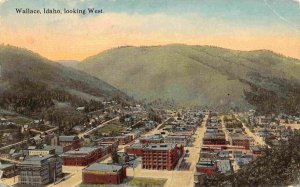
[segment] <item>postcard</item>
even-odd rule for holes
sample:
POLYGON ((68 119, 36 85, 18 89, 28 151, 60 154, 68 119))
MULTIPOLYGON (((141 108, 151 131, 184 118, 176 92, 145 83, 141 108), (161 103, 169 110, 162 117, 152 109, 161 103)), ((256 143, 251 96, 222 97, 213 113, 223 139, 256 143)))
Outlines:
POLYGON ((77 187, 107 186, 134 187, 189 187, 300 186, 300 0, 83 0, 0 0, 0 186, 38 186, 77 187))

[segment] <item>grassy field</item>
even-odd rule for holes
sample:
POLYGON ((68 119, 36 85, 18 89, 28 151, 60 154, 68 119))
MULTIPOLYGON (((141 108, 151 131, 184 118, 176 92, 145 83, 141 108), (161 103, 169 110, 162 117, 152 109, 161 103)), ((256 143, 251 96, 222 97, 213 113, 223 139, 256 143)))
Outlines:
POLYGON ((119 121, 116 121, 112 122, 110 124, 106 125, 98 130, 97 132, 100 134, 101 132, 101 134, 105 134, 114 133, 112 134, 117 135, 121 133, 121 131, 125 129, 125 128, 119 121))
POLYGON ((80 184, 80 186, 78 187, 105 187, 105 185, 99 184, 80 184))
POLYGON ((134 179, 130 180, 129 184, 130 186, 139 187, 163 187, 167 180, 165 179, 161 179, 145 178, 132 178, 134 179))

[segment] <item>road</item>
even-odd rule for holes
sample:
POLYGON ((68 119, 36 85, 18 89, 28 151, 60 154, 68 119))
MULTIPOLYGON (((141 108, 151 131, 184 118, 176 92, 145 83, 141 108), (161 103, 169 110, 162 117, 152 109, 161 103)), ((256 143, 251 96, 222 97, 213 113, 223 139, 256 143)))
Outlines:
MULTIPOLYGON (((49 186, 65 187, 76 186, 82 183, 82 169, 85 167, 67 166, 63 166, 63 172, 66 173, 70 173, 71 177, 57 184, 53 185, 53 184, 48 186, 51 187, 49 186)), ((86 134, 88 134, 95 130, 104 126, 110 122, 114 120, 120 119, 117 117, 115 118, 105 122, 90 130, 80 134, 79 137, 83 137, 86 134)), ((156 132, 162 124, 163 124, 171 118, 169 118, 157 126, 154 130, 153 130, 149 132, 155 131, 156 132)), ((106 160, 100 161, 103 163, 110 162, 111 158, 104 159, 106 160)), ((118 151, 124 151, 124 147, 127 145, 122 145, 122 149, 118 151)), ((181 175, 179 172, 177 175, 181 175)), ((141 175, 142 177, 142 172, 141 175)), ((158 172, 160 172, 159 170, 158 172)), ((130 176, 129 174, 128 176, 130 176)))
POLYGON ((0 148, 0 151, 10 148, 16 145, 20 145, 20 144, 28 142, 27 141, 27 139, 16 143, 5 146, 0 148))
MULTIPOLYGON (((196 163, 198 162, 199 158, 200 149, 202 145, 202 141, 206 128, 205 124, 209 116, 205 116, 201 127, 198 127, 194 135, 195 139, 194 143, 192 147, 186 147, 189 151, 189 156, 185 159, 187 160, 185 161, 190 163, 190 169, 185 171, 181 170, 179 171, 175 170, 171 171, 161 170, 150 170, 142 169, 140 164, 136 169, 129 168, 128 167, 126 171, 128 176, 137 177, 164 178, 168 180, 164 186, 167 187, 176 187, 180 186, 185 187, 193 187, 194 183, 194 174, 196 170, 196 163)), ((159 128, 160 127, 155 128, 158 130, 159 128)))
POLYGON ((187 147, 185 148, 189 150, 189 157, 185 161, 191 164, 190 169, 190 171, 196 172, 196 163, 198 162, 200 155, 200 150, 203 144, 203 138, 206 131, 206 125, 208 118, 208 116, 206 115, 202 123, 201 127, 198 127, 194 135, 195 139, 195 140, 192 147, 187 147))
POLYGON ((242 122, 243 128, 244 126, 245 132, 246 132, 248 136, 252 137, 257 145, 265 146, 266 144, 262 137, 260 137, 250 131, 250 129, 240 120, 238 115, 235 114, 236 118, 241 122, 242 122))
POLYGON ((12 163, 16 164, 20 164, 22 162, 15 160, 11 159, 2 157, 0 155, 0 160, 6 161, 12 163))
POLYGON ((229 141, 229 137, 228 132, 225 125, 224 120, 224 115, 222 115, 221 120, 222 129, 225 134, 225 137, 226 141, 229 141))
POLYGON ((77 166, 63 166, 62 170, 64 174, 65 173, 69 173, 70 175, 70 177, 65 180, 63 180, 62 182, 55 184, 51 184, 47 186, 49 187, 55 186, 58 187, 74 187, 80 185, 82 182, 82 169, 85 167, 77 166))
POLYGON ((103 127, 109 123, 115 120, 119 120, 119 116, 117 117, 116 117, 103 123, 102 123, 99 125, 95 127, 84 132, 79 134, 79 136, 78 134, 79 138, 81 138, 85 135, 87 135, 96 130, 102 127, 103 127))
POLYGON ((158 134, 162 133, 160 132, 164 130, 158 128, 162 127, 161 126, 169 120, 170 120, 171 117, 168 118, 158 125, 157 126, 157 127, 148 132, 143 135, 144 136, 148 136, 156 134, 158 134))

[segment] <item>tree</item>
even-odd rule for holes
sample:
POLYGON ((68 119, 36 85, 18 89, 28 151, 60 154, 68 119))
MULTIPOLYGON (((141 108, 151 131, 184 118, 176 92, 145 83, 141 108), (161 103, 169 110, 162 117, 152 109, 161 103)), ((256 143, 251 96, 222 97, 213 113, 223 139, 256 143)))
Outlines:
POLYGON ((112 154, 112 159, 113 163, 119 163, 119 157, 116 151, 115 150, 112 154))

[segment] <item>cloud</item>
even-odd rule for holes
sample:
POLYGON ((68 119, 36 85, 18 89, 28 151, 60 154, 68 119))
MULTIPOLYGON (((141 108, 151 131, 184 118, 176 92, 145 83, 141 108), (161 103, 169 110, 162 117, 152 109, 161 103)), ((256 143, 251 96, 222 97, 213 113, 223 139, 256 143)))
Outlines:
POLYGON ((0 6, 7 1, 8 0, 0 0, 0 6))
MULTIPOLYGON (((159 12, 157 11, 147 14, 143 14, 138 12, 122 11, 118 12, 114 11, 108 11, 101 15, 89 16, 85 16, 73 14, 55 15, 18 15, 13 12, 15 5, 13 0, 0 0, 0 3, 6 1, 5 6, 6 13, 0 19, 0 30, 1 42, 7 43, 30 49, 39 53, 51 59, 76 59, 80 60, 88 56, 93 55, 110 48, 126 45, 162 45, 172 43, 177 43, 215 45, 223 47, 246 50, 266 48, 299 57, 300 44, 294 42, 299 40, 299 32, 296 37, 294 31, 279 22, 267 22, 262 19, 265 25, 249 24, 242 25, 232 20, 227 20, 220 17, 203 15, 192 11, 173 14, 163 11, 159 12)), ((76 7, 80 8, 81 4, 77 6, 78 1, 46 1, 45 2, 50 3, 49 7, 65 6, 66 7, 76 7)), ((42 3, 35 6, 35 8, 42 6, 42 3)), ((251 21, 251 18, 244 21, 251 21)), ((86 3, 91 2, 86 0, 86 3)))
POLYGON ((300 0, 291 0, 293 1, 299 4, 300 4, 300 0))

